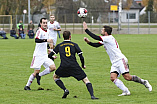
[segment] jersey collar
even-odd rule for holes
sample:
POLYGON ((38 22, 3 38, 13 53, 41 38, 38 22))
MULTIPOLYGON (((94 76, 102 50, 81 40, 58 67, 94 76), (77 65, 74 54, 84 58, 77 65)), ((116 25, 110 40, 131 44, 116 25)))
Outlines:
POLYGON ((63 40, 66 41, 71 41, 69 40, 63 40))
POLYGON ((41 27, 42 30, 46 32, 48 31, 46 30, 45 30, 41 27))
POLYGON ((51 24, 55 23, 53 22, 55 21, 52 22, 50 21, 51 24))

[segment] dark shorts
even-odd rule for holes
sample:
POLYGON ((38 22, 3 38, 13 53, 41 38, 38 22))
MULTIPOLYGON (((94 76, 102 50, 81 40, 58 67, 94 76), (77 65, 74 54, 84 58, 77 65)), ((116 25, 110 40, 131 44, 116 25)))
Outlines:
POLYGON ((68 77, 72 76, 73 77, 79 81, 83 79, 87 76, 80 66, 76 67, 63 67, 59 66, 59 67, 55 72, 55 74, 61 77, 68 77))

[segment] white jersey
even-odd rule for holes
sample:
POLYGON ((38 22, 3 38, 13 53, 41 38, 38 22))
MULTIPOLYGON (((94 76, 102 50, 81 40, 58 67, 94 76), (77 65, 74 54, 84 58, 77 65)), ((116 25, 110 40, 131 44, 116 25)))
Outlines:
MULTIPOLYGON (((41 43, 36 43, 36 44, 33 56, 38 56, 43 57, 48 56, 47 51, 47 42, 43 42, 41 43)), ((40 28, 39 29, 36 33, 36 34, 35 38, 40 39, 48 39, 48 35, 47 31, 43 30, 45 29, 40 28)))
POLYGON ((56 21, 55 21, 52 23, 49 21, 47 25, 48 29, 49 37, 49 39, 52 39, 57 38, 57 31, 54 31, 54 28, 58 29, 61 28, 59 23, 56 21))
POLYGON ((99 37, 103 40, 98 43, 103 44, 105 49, 106 49, 106 51, 110 58, 110 60, 112 64, 117 61, 123 58, 127 60, 128 59, 124 56, 119 48, 119 46, 115 38, 111 35, 107 36, 101 36, 99 37))

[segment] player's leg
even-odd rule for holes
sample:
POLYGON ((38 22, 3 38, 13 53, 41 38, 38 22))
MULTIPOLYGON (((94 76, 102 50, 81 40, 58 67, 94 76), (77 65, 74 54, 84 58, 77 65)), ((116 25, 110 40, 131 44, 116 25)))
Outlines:
POLYGON ((121 62, 120 69, 122 74, 124 78, 125 79, 129 81, 132 81, 142 84, 147 88, 148 88, 149 91, 152 91, 152 87, 147 80, 142 79, 135 75, 130 75, 129 72, 129 68, 128 61, 126 59, 122 59, 121 62))
POLYGON ((114 82, 115 85, 123 91, 123 93, 117 96, 121 96, 130 95, 130 91, 128 89, 121 80, 117 78, 118 74, 118 72, 111 72, 110 77, 111 77, 111 81, 114 82))
POLYGON ((53 50, 55 48, 57 41, 57 34, 53 39, 53 50))
POLYGON ((45 61, 43 65, 46 69, 41 72, 38 74, 36 76, 37 82, 39 86, 40 84, 41 76, 47 75, 48 74, 57 69, 56 68, 56 67, 54 63, 51 59, 47 58, 45 58, 45 61))
POLYGON ((82 81, 85 83, 88 90, 91 96, 91 99, 99 99, 94 96, 92 84, 90 82, 86 76, 82 81))
POLYGON ((61 81, 59 76, 54 73, 53 78, 56 84, 62 89, 63 89, 64 93, 62 97, 62 98, 66 98, 69 93, 69 92, 64 85, 65 84, 61 81))
POLYGON ((139 77, 135 75, 131 75, 128 73, 126 74, 123 75, 123 76, 126 80, 131 81, 132 81, 142 84, 147 88, 148 88, 149 91, 152 91, 152 87, 147 80, 142 79, 139 77))
POLYGON ((35 68, 34 73, 31 74, 29 78, 25 87, 24 86, 24 90, 31 90, 30 87, 30 86, 35 78, 36 77, 36 73, 37 75, 40 71, 40 69, 36 69, 35 68))
POLYGON ((112 63, 110 74, 110 78, 112 82, 114 82, 115 85, 123 91, 123 93, 117 96, 119 96, 130 95, 130 91, 128 89, 120 79, 117 78, 121 75, 121 73, 129 72, 128 71, 130 70, 125 70, 125 68, 123 64, 123 62, 124 61, 120 60, 118 61, 113 64, 112 63))
POLYGON ((54 71, 55 70, 56 70, 55 64, 51 65, 41 72, 39 74, 40 77, 48 74, 54 71))
POLYGON ((41 65, 43 64, 43 60, 39 57, 35 57, 35 55, 32 60, 30 68, 33 68, 34 69, 34 73, 30 75, 30 76, 26 85, 24 89, 27 90, 30 90, 30 86, 36 76, 40 71, 41 65), (27 89, 27 88, 28 88, 29 89, 27 89))

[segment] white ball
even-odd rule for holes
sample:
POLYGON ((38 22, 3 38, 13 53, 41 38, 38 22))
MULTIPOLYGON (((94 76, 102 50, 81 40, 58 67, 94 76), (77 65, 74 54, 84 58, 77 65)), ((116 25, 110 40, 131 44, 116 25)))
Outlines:
POLYGON ((82 18, 85 18, 87 15, 87 10, 84 8, 79 8, 77 12, 78 16, 82 18))

